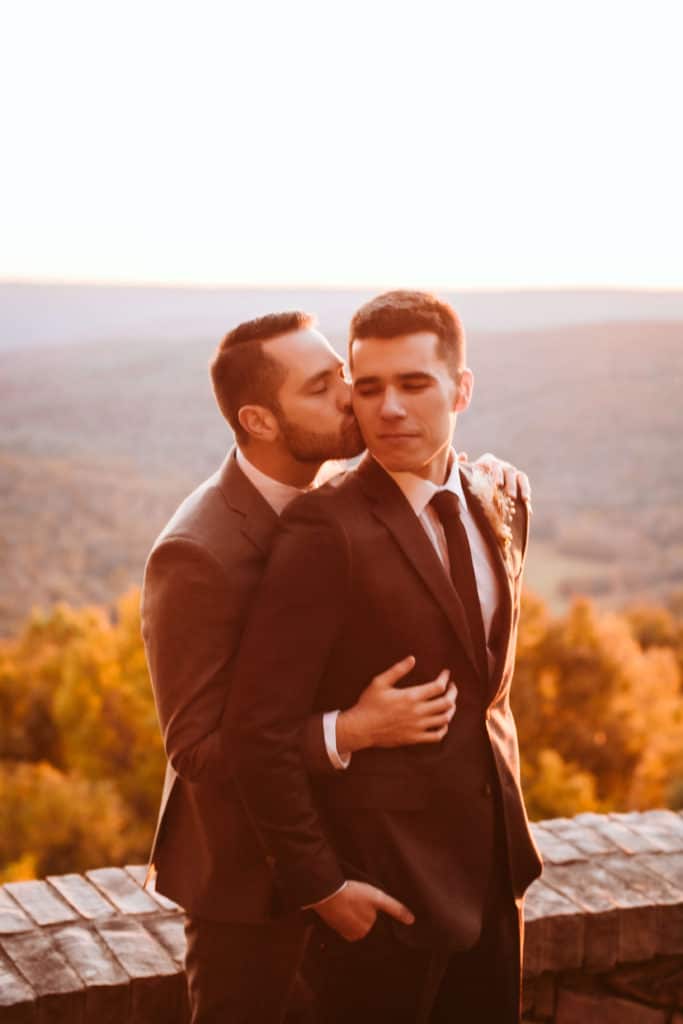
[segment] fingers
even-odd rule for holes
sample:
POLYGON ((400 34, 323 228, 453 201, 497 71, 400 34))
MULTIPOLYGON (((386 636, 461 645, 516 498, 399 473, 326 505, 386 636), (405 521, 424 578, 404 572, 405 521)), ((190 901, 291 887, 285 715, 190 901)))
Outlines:
POLYGON ((416 713, 420 713, 432 717, 436 715, 449 714, 452 716, 456 703, 457 691, 454 686, 444 697, 437 697, 425 702, 417 709, 416 713))
POLYGON ((492 453, 488 452, 483 454, 477 459, 475 464, 482 470, 488 473, 491 477, 496 486, 501 486, 503 481, 502 463, 492 453))
POLYGON ((495 486, 503 489, 509 497, 514 498, 518 495, 526 501, 529 495, 524 493, 524 489, 529 487, 528 479, 525 474, 517 470, 511 463, 499 459, 491 453, 486 453, 477 460, 477 465, 489 473, 495 486))
POLYGON ((531 489, 529 479, 525 473, 506 463, 504 466, 504 489, 506 493, 510 498, 514 498, 518 497, 525 502, 530 503, 531 495, 531 489))
POLYGON ((433 731, 441 729, 448 726, 453 717, 454 711, 450 708, 448 711, 437 714, 431 715, 423 720, 420 725, 421 732, 424 735, 433 731))
POLYGON ((449 669, 443 669, 435 680, 425 683, 406 688, 403 692, 410 695, 417 701, 431 700, 442 695, 447 691, 450 677, 449 669))
POLYGON ((411 911, 401 903, 380 889, 375 889, 376 898, 375 903, 377 909, 393 917, 397 920, 408 925, 414 923, 415 918, 411 911))
POLYGON ((415 743, 424 744, 436 744, 442 741, 445 737, 448 731, 448 723, 440 728, 424 732, 419 739, 415 740, 415 743))
POLYGON ((531 511, 531 489, 529 480, 526 474, 518 470, 510 463, 499 459, 491 453, 486 452, 475 463, 482 469, 489 473, 495 486, 503 489, 508 496, 512 498, 518 497, 527 503, 531 511))
POLYGON ((396 663, 379 675, 373 678, 372 682, 376 685, 388 688, 395 685, 399 680, 408 674, 413 668, 415 664, 415 657, 411 655, 396 663))
POLYGON ((431 717, 417 724, 413 724, 401 731, 397 731, 392 739, 386 746, 408 746, 427 743, 439 743, 447 733, 454 714, 454 709, 440 715, 431 717))
POLYGON ((528 476, 522 472, 518 472, 517 477, 517 481, 520 498, 530 506, 531 506, 531 488, 528 476))
POLYGON ((508 464, 505 464, 503 474, 504 480, 502 486, 508 496, 514 499, 517 495, 517 472, 515 468, 508 464))

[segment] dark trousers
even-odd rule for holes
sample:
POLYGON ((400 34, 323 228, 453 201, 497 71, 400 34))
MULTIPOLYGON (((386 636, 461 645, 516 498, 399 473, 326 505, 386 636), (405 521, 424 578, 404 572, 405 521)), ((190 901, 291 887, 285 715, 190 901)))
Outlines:
POLYGON ((434 1000, 424 1019, 434 1024, 519 1024, 521 1008, 521 914, 510 891, 506 899, 500 898, 485 921, 479 941, 471 950, 455 953, 447 957, 444 971, 438 984, 434 1000))
POLYGON ((494 852, 479 939, 471 949, 455 952, 437 944, 431 949, 412 947, 398 941, 388 919, 381 914, 366 939, 353 943, 346 942, 329 929, 318 928, 309 945, 304 971, 316 993, 317 1024, 490 1024, 518 1024, 520 1019, 522 914, 513 896, 510 880, 502 812, 497 813, 494 852))
POLYGON ((304 982, 297 974, 310 931, 310 925, 302 914, 258 924, 215 922, 187 915, 185 926, 187 942, 186 971, 192 1024, 311 1024, 313 1018, 310 994, 304 982))
POLYGON ((382 915, 367 937, 359 942, 348 943, 325 928, 318 930, 312 939, 305 969, 317 996, 317 1024, 482 1024, 517 1024, 520 1018, 520 945, 518 909, 510 892, 508 897, 490 906, 478 943, 470 950, 453 953, 445 949, 424 949, 407 946, 396 939, 389 921, 382 915))

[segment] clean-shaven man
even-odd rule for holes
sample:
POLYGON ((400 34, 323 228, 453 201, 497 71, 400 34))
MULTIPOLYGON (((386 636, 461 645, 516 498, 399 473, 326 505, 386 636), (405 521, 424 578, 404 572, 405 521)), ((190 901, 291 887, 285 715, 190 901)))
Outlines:
MULTIPOLYGON (((290 501, 311 486, 324 460, 351 457, 363 449, 341 361, 305 313, 274 314, 239 325, 224 338, 211 367, 217 403, 235 432, 237 445, 218 472, 186 499, 156 541, 146 568, 143 592, 143 635, 169 763, 152 855, 159 891, 178 902, 187 912, 187 971, 193 1024, 221 1021, 267 1024, 281 1019, 309 929, 305 914, 277 915, 270 860, 224 770, 225 754, 219 728, 242 632, 280 515, 290 501)), ((350 753, 364 747, 419 743, 432 746, 442 739, 453 713, 456 691, 445 672, 436 673, 432 682, 405 690, 394 686, 414 665, 410 658, 376 675, 352 708, 308 715, 299 738, 304 762, 311 772, 332 774, 347 767, 350 753)), ((379 890, 372 895, 379 906, 393 906, 379 890)), ((508 468, 506 486, 517 484, 508 468)), ((276 675, 271 681, 274 690, 281 684, 276 675)))
POLYGON ((523 568, 528 536, 528 509, 523 501, 498 502, 485 477, 459 465, 451 446, 457 417, 470 403, 474 378, 466 365, 464 332, 454 309, 427 293, 399 291, 383 294, 360 309, 351 323, 349 356, 353 380, 353 406, 369 452, 358 468, 294 502, 285 513, 241 648, 223 732, 232 753, 232 772, 274 862, 274 871, 290 907, 314 905, 329 932, 312 946, 312 971, 318 981, 322 1022, 494 1022, 504 1024, 519 1020, 521 897, 542 866, 529 830, 520 788, 516 730, 509 705, 523 568), (416 665, 404 682, 431 677, 446 666, 458 688, 457 711, 439 744, 359 751, 346 772, 309 778, 297 740, 303 721, 321 709, 353 706, 367 680, 382 667, 410 653, 416 665), (378 915, 374 886, 400 902, 404 911, 378 915))

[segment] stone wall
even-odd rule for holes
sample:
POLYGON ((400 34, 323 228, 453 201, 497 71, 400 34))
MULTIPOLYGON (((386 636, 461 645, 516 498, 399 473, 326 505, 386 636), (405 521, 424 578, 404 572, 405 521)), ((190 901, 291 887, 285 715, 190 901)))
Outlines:
POLYGON ((601 815, 583 814, 571 819, 555 819, 533 826, 545 863, 542 877, 529 890, 525 907, 526 926, 524 1007, 525 1020, 577 1024, 683 1024, 683 816, 667 811, 651 811, 643 813, 601 815))
MULTIPOLYGON (((582 815, 538 823, 533 829, 545 860, 544 875, 530 888, 526 903, 525 985, 524 994, 525 1021, 581 1024, 683 1024, 683 816, 668 810, 620 815, 582 815)), ((184 939, 180 909, 160 895, 143 889, 144 867, 131 866, 8 884, 0 889, 0 1024, 44 1024, 184 1024, 187 1014, 182 967, 184 939)))

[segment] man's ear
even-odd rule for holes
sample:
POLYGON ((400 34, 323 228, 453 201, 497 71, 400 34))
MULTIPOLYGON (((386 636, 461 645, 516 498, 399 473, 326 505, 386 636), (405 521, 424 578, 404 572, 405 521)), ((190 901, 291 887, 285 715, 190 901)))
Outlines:
POLYGON ((455 412, 461 412, 466 410, 470 404, 472 396, 474 384, 474 376, 472 372, 469 368, 465 368, 458 373, 458 378, 454 409, 455 412))
POLYGON ((270 442, 274 441, 279 433, 278 423, 272 411, 260 405, 243 405, 238 412, 238 419, 241 426, 248 434, 256 440, 270 442))

